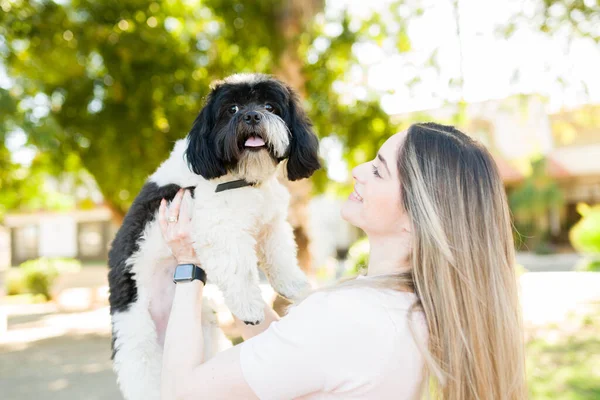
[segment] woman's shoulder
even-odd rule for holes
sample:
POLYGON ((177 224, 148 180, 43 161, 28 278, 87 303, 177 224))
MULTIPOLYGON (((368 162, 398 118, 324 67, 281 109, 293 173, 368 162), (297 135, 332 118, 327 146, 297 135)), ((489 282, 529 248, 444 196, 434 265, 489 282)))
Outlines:
MULTIPOLYGON (((419 337, 426 337, 421 311, 411 312, 411 307, 417 297, 412 293, 391 291, 358 286, 359 287, 340 288, 313 294, 297 307, 298 314, 291 313, 291 317, 311 331, 310 335, 315 335, 315 346, 324 354, 332 348, 336 358, 342 360, 349 365, 353 362, 335 349, 344 348, 352 348, 352 357, 368 362, 368 360, 386 360, 390 357, 407 357, 417 351, 412 336, 415 331, 419 337)), ((386 362, 380 368, 385 368, 386 362)))
POLYGON ((413 293, 401 292, 384 289, 379 289, 363 286, 343 287, 314 293, 306 298, 303 302, 293 308, 298 309, 297 313, 306 315, 313 319, 318 318, 328 325, 342 326, 350 324, 354 325, 358 324, 367 328, 373 324, 379 324, 392 323, 396 326, 405 319, 408 311, 417 299, 413 293))
POLYGON ((403 292, 391 289, 384 289, 372 287, 367 284, 363 285, 358 284, 353 286, 343 286, 322 291, 317 291, 306 298, 301 304, 311 307, 323 307, 324 305, 342 310, 347 308, 364 307, 370 308, 375 306, 379 306, 392 309, 400 309, 409 310, 417 300, 416 294, 409 292, 403 292))

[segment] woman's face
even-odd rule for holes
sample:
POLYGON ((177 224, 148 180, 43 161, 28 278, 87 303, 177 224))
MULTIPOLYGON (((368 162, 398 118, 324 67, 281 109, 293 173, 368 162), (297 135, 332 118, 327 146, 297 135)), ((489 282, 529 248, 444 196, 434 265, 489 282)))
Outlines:
POLYGON ((397 158, 400 145, 406 136, 406 132, 402 132, 392 136, 383 144, 374 160, 360 165, 353 169, 352 174, 355 181, 354 190, 342 207, 341 213, 343 218, 350 223, 362 229, 368 235, 388 236, 401 233, 406 217, 401 207, 400 194, 400 185, 397 168, 397 158))

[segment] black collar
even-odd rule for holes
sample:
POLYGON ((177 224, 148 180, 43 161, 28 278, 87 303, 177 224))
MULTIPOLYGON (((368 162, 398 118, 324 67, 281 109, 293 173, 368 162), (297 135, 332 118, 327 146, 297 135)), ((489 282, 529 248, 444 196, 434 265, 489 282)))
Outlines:
POLYGON ((222 183, 217 185, 215 192, 219 192, 232 189, 235 189, 248 186, 254 186, 257 184, 253 182, 249 182, 244 179, 240 179, 238 180, 222 183))

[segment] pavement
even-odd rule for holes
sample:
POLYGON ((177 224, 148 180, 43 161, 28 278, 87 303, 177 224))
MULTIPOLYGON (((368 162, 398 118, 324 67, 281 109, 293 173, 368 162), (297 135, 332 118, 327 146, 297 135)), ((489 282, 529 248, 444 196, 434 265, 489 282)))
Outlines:
POLYGON ((116 384, 115 376, 112 370, 110 340, 110 321, 108 307, 90 311, 73 313, 49 312, 38 307, 30 314, 21 314, 13 307, 13 314, 8 316, 8 331, 0 336, 0 398, 8 400, 21 400, 39 398, 50 400, 122 400, 116 384))
MULTIPOLYGON (((50 303, 38 305, 0 305, 0 312, 8 315, 6 332, 0 332, 0 399, 5 400, 21 400, 39 398, 50 400, 121 400, 110 361, 110 318, 108 307, 102 303, 106 290, 94 284, 87 292, 81 288, 65 288, 62 304, 50 303)), ((523 312, 527 326, 540 326, 565 320, 570 313, 583 311, 589 303, 600 301, 600 273, 572 272, 578 258, 571 255, 553 258, 535 257, 520 254, 518 261, 530 271, 542 271, 525 273, 520 277, 523 312)))
POLYGON ((525 252, 520 252, 516 254, 516 261, 531 272, 564 272, 573 271, 582 260, 582 257, 576 253, 555 254, 547 255, 541 255, 525 252))
POLYGON ((0 391, 2 399, 11 400, 40 399, 51 400, 117 400, 122 399, 117 387, 110 359, 110 339, 108 335, 100 334, 72 334, 67 334, 16 345, 0 345, 0 391))

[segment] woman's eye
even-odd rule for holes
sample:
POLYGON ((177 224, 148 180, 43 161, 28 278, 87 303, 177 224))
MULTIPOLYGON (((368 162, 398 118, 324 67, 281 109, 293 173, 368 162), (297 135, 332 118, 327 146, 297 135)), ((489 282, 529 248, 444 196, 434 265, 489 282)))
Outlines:
POLYGON ((266 105, 265 103, 265 109, 269 112, 274 112, 274 108, 271 104, 267 103, 266 105))
POLYGON ((373 165, 372 167, 373 171, 373 174, 377 177, 381 178, 381 176, 378 171, 377 167, 373 165))
POLYGON ((232 105, 228 110, 228 111, 230 114, 234 114, 238 112, 239 108, 237 105, 232 105))

